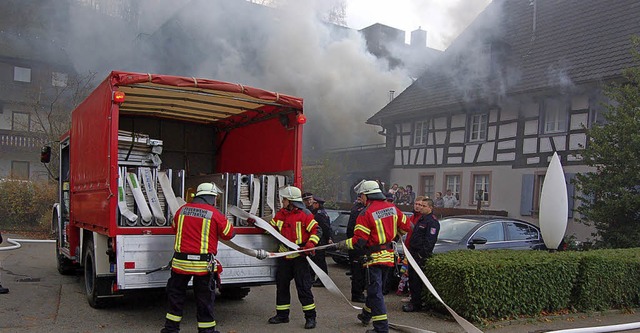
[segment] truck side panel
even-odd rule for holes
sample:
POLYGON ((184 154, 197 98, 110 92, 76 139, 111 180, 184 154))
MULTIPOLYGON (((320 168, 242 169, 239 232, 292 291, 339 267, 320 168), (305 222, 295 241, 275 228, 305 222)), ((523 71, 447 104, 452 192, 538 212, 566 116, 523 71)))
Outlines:
POLYGON ((111 222, 115 220, 116 210, 112 199, 115 195, 111 189, 110 169, 112 165, 111 156, 111 134, 113 126, 112 111, 112 91, 108 80, 105 80, 72 113, 72 125, 70 133, 70 160, 70 174, 71 199, 70 216, 72 225, 104 234, 108 232, 111 222))

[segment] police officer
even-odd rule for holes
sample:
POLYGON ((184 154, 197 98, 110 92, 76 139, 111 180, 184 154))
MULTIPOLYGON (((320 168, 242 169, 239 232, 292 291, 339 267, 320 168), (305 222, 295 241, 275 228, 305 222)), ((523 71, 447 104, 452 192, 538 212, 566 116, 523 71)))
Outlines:
MULTIPOLYGON (((366 299, 364 295, 364 291, 366 287, 365 282, 365 270, 361 261, 365 252, 357 249, 353 249, 348 251, 348 255, 351 273, 351 301, 354 302, 364 303, 366 299)), ((360 197, 357 197, 350 211, 350 215, 346 231, 347 238, 353 237, 357 218, 365 206, 360 197)))
MULTIPOLYGON (((421 215, 415 223, 413 230, 408 241, 409 245, 408 248, 410 253, 415 259, 419 266, 422 268, 426 259, 430 258, 436 243, 440 228, 439 222, 432 212, 434 204, 432 199, 424 198, 417 206, 419 205, 421 215)), ((408 269, 411 298, 410 303, 403 305, 402 310, 405 312, 412 312, 422 310, 422 301, 423 283, 414 268, 410 265, 408 269)))
MULTIPOLYGON (((0 285, 0 294, 5 294, 9 293, 9 289, 7 288, 2 287, 1 283, 0 285)), ((3 239, 1 233, 0 234, 0 245, 3 241, 3 239)), ((1 268, 1 264, 0 266, 1 268)))
MULTIPOLYGON (((332 243, 331 235, 332 235, 330 218, 324 207, 325 200, 321 197, 315 195, 313 196, 312 211, 310 211, 314 214, 314 218, 317 222, 322 232, 322 236, 318 245, 324 245, 332 243)), ((324 272, 328 274, 328 269, 326 261, 326 255, 325 250, 317 250, 314 256, 311 257, 314 263, 320 267, 324 272)), ((322 287, 323 285, 321 281, 316 276, 316 278, 313 284, 314 287, 322 287)), ((310 275, 315 276, 313 272, 310 275)))
POLYGON ((174 248, 175 252, 171 262, 171 276, 167 283, 167 295, 169 304, 164 327, 160 332, 167 333, 179 332, 188 282, 193 278, 193 288, 196 300, 198 329, 198 333, 219 333, 215 328, 216 324, 214 313, 215 288, 221 268, 214 257, 217 253, 218 239, 229 240, 235 235, 233 225, 215 207, 216 196, 221 192, 214 183, 202 183, 197 187, 197 191, 193 200, 179 209, 175 214, 172 225, 176 233, 174 248))
MULTIPOLYGON (((312 329, 316 327, 316 308, 313 295, 311 290, 312 282, 309 265, 304 256, 296 253, 277 259, 276 284, 276 315, 267 320, 271 324, 288 323, 291 304, 290 285, 291 279, 295 281, 298 298, 302 306, 305 318, 305 329, 312 329)), ((322 235, 321 230, 310 211, 306 209, 302 199, 300 189, 293 186, 287 186, 279 189, 279 194, 282 199, 282 207, 269 223, 289 240, 298 245, 303 249, 311 249, 317 245, 322 235)), ((284 244, 280 244, 279 251, 284 252, 290 251, 284 244)))
POLYGON ((405 234, 410 228, 404 214, 394 205, 386 201, 385 197, 376 181, 361 181, 354 189, 365 205, 365 209, 361 212, 357 219, 353 237, 337 243, 337 248, 360 249, 365 250, 366 260, 363 264, 367 271, 367 295, 365 305, 357 317, 363 324, 368 325, 372 320, 374 329, 365 332, 389 332, 387 313, 382 292, 383 288, 383 275, 395 264, 392 240, 399 234, 405 234))

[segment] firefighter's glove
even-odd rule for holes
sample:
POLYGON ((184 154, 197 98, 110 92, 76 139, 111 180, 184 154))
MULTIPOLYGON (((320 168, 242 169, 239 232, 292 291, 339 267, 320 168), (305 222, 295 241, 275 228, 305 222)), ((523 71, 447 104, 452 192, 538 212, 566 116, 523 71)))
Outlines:
MULTIPOLYGON (((305 244, 305 245, 298 249, 301 250, 307 250, 311 249, 315 247, 315 245, 313 242, 309 241, 305 244)), ((304 254, 309 255, 315 255, 315 250, 309 250, 311 251, 307 251, 303 252, 304 254)))
POLYGON ((335 246, 336 250, 345 251, 349 250, 346 243, 346 240, 343 240, 335 244, 335 246))
POLYGON ((256 220, 254 218, 250 217, 248 218, 247 218, 246 222, 247 220, 247 223, 251 226, 255 226, 256 220))

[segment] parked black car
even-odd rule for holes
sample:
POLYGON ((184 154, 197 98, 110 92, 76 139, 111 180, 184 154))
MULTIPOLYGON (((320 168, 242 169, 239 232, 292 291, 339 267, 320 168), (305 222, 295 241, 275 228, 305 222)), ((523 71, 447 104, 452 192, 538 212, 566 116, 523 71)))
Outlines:
POLYGON ((441 253, 457 249, 474 249, 478 250, 495 249, 536 250, 542 250, 546 249, 539 227, 527 222, 517 219, 499 216, 471 215, 458 216, 446 217, 440 220, 441 229, 438 237, 438 241, 434 249, 434 253, 441 253))
MULTIPOLYGON (((327 211, 331 219, 332 239, 335 243, 346 239, 346 233, 347 225, 349 220, 350 212, 345 210, 334 210, 330 213, 328 209, 327 211)), ((331 248, 326 251, 327 255, 332 257, 333 261, 339 264, 348 265, 348 256, 347 252, 341 251, 331 248)))

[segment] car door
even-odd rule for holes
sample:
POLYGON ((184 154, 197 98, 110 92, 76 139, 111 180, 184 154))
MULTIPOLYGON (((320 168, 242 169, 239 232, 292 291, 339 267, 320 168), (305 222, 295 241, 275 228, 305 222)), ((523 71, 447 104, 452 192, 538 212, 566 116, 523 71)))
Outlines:
POLYGON ((505 234, 503 223, 498 221, 493 221, 480 225, 468 240, 467 247, 471 249, 481 250, 492 249, 499 249, 507 247, 506 239, 505 234), (473 238, 483 238, 488 241, 484 244, 471 244, 473 238))
POLYGON ((530 250, 535 248, 539 245, 540 241, 540 236, 539 232, 536 228, 525 223, 510 221, 505 223, 507 236, 507 240, 510 245, 509 248, 519 250, 530 250))

